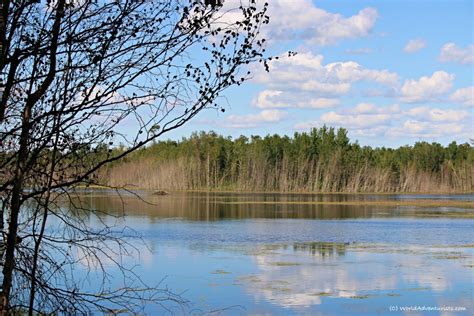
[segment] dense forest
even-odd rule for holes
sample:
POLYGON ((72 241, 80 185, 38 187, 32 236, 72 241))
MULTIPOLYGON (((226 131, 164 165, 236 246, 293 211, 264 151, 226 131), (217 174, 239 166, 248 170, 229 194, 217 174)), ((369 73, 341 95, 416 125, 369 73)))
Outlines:
MULTIPOLYGON (((157 189, 180 190, 222 190, 304 192, 462 192, 473 191, 474 147, 467 143, 461 144, 452 143, 445 147, 437 143, 418 142, 411 146, 404 146, 396 149, 388 148, 373 148, 349 141, 346 130, 323 127, 309 132, 295 133, 293 137, 274 135, 231 138, 218 135, 213 132, 200 132, 179 141, 161 141, 141 150, 111 166, 103 175, 105 181, 110 185, 157 189)), ((117 148, 113 150, 124 150, 124 148, 117 148)))

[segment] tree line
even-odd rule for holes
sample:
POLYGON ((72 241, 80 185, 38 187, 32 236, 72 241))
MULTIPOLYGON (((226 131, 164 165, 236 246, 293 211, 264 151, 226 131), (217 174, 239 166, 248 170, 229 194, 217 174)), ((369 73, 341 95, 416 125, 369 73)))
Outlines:
MULTIPOLYGON (((110 185, 156 189, 183 190, 225 190, 303 192, 462 192, 473 191, 474 149, 469 143, 458 144, 454 141, 445 147, 438 143, 418 142, 411 146, 403 146, 395 149, 383 147, 375 148, 360 145, 357 141, 352 143, 345 128, 324 127, 312 129, 308 132, 295 133, 293 137, 274 135, 231 138, 211 132, 194 133, 188 138, 184 138, 180 141, 160 141, 137 151, 111 166, 101 174, 101 178, 110 185)), ((127 149, 124 146, 112 149, 119 152, 127 149)))

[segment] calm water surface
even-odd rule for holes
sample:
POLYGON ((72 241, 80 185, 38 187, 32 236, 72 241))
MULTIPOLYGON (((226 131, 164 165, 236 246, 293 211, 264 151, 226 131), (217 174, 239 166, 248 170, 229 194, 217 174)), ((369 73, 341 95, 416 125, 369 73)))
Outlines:
POLYGON ((474 194, 454 195, 377 195, 239 194, 175 193, 165 196, 153 196, 145 192, 139 192, 149 204, 140 201, 132 195, 124 194, 120 198, 114 193, 103 191, 91 191, 80 194, 84 207, 107 212, 121 217, 102 215, 90 218, 90 226, 96 225, 99 219, 110 224, 127 225, 141 234, 145 242, 137 244, 141 256, 129 260, 138 264, 136 272, 150 284, 160 283, 189 301, 184 307, 164 302, 168 310, 158 306, 145 306, 145 313, 150 315, 215 313, 222 315, 284 315, 397 314, 420 315, 424 312, 413 313, 390 312, 390 306, 462 307, 467 310, 459 312, 430 312, 434 315, 474 315, 473 303, 474 265, 474 209, 441 207, 437 208, 363 205, 364 201, 385 200, 428 199, 474 201, 474 194), (307 202, 335 202, 339 201, 358 201, 357 205, 312 205, 307 202))

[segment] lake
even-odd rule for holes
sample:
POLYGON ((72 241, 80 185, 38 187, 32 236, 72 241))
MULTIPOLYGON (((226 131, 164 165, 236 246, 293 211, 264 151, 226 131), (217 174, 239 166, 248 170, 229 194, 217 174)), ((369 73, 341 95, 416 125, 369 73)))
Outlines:
MULTIPOLYGON (((147 192, 136 191, 147 203, 141 201, 132 194, 122 192, 121 197, 107 190, 92 190, 81 192, 80 198, 85 208, 99 210, 97 214, 88 218, 88 225, 95 227, 101 222, 119 227, 127 226, 139 233, 143 239, 135 244, 141 255, 125 259, 148 284, 156 284, 178 294, 188 302, 181 304, 164 301, 162 306, 144 305, 144 313, 152 315, 212 313, 222 315, 339 315, 347 313, 368 315, 377 314, 425 314, 429 308, 434 315, 468 315, 473 313, 474 255, 474 194, 448 195, 295 194, 173 193, 163 196, 155 196, 147 192), (401 311, 406 307, 418 308, 417 312, 401 311)), ((115 271, 110 263, 111 274, 115 271)))

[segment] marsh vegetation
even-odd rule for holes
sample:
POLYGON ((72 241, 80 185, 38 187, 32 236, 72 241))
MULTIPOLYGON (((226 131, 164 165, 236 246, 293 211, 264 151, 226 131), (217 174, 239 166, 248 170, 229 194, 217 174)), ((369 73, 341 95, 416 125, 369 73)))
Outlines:
MULTIPOLYGON (((418 142, 411 146, 405 146, 398 148, 374 148, 351 142, 347 135, 347 130, 323 127, 309 132, 295 133, 293 137, 275 135, 232 138, 219 135, 213 132, 205 133, 196 133, 179 141, 160 141, 138 151, 117 163, 105 172, 103 176, 110 185, 134 188, 183 190, 227 190, 250 191, 311 192, 468 192, 474 190, 474 148, 467 143, 459 144, 453 142, 446 147, 436 143, 418 142)), ((126 149, 117 147, 117 151, 126 149)))

